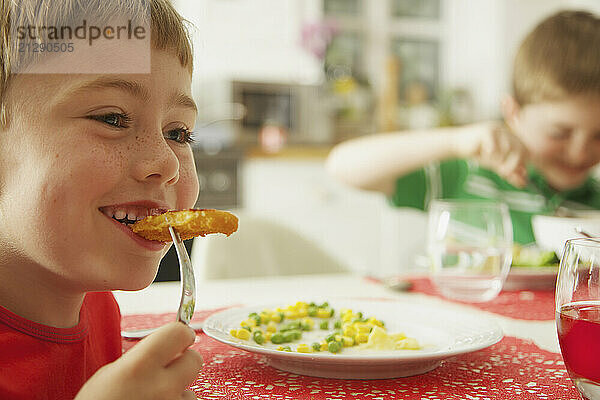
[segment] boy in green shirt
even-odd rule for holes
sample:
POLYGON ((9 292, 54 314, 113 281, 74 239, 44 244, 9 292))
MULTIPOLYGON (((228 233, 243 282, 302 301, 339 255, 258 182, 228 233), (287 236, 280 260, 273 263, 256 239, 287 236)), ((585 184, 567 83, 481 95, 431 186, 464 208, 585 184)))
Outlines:
POLYGON ((458 127, 434 129, 420 132, 399 132, 374 135, 345 142, 335 147, 327 160, 328 171, 339 180, 358 188, 381 191, 389 196, 392 204, 401 207, 412 207, 425 210, 430 200, 436 198, 471 199, 487 199, 506 202, 511 212, 515 242, 525 244, 534 241, 530 217, 535 214, 552 213, 559 207, 578 209, 600 209, 600 188, 590 173, 600 160, 600 54, 600 18, 589 13, 580 11, 562 11, 544 20, 524 39, 515 58, 513 74, 513 95, 506 98, 502 105, 505 123, 488 122, 458 127))

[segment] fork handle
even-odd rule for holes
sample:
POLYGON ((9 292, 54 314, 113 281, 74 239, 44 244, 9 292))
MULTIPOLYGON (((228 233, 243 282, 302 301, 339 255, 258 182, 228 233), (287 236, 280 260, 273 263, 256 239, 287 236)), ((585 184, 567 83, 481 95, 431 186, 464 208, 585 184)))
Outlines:
POLYGON ((179 233, 171 226, 168 227, 176 249, 180 267, 181 293, 181 298, 177 315, 177 320, 186 324, 189 324, 194 312, 195 306, 195 295, 196 291, 195 286, 195 279, 192 265, 179 233))

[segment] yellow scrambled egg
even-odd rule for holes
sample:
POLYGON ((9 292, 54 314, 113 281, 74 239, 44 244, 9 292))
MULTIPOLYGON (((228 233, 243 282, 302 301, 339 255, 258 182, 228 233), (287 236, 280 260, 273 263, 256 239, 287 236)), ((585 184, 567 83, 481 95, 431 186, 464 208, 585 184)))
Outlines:
POLYGON ((416 339, 408 337, 402 333, 388 334, 382 327, 375 326, 369 335, 367 342, 359 345, 360 348, 379 350, 398 350, 403 349, 416 350, 421 349, 421 347, 416 339))

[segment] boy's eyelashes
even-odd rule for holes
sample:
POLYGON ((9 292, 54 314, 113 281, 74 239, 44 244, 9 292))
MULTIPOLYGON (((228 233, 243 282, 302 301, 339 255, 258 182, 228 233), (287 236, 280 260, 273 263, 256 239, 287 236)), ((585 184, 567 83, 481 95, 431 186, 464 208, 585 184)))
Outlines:
POLYGON ((181 144, 186 144, 194 142, 193 132, 187 128, 183 127, 171 129, 164 133, 165 138, 175 141, 181 144))
POLYGON ((549 134, 549 137, 555 140, 564 140, 569 139, 571 135, 571 131, 567 130, 563 130, 559 131, 554 131, 549 134))
MULTIPOLYGON (((118 129, 125 129, 131 127, 132 118, 126 113, 111 112, 111 113, 93 115, 89 115, 87 118, 94 120, 118 129)), ((192 131, 186 127, 182 126, 167 130, 163 134, 166 139, 174 141, 181 144, 185 144, 192 143, 194 140, 192 131)))
POLYGON ((93 115, 89 115, 88 118, 94 120, 98 121, 115 128, 124 129, 129 127, 131 123, 132 119, 128 114, 124 113, 111 112, 111 113, 93 115))

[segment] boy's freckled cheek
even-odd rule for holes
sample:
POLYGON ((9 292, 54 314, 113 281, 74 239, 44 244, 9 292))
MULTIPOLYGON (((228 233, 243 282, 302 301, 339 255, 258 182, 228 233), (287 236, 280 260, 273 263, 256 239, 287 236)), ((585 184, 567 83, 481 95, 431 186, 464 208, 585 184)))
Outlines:
POLYGON ((199 187, 197 175, 195 168, 183 168, 180 173, 180 181, 186 183, 184 187, 179 190, 178 201, 181 204, 178 204, 178 208, 190 208, 194 206, 198 196, 199 192, 199 187))

